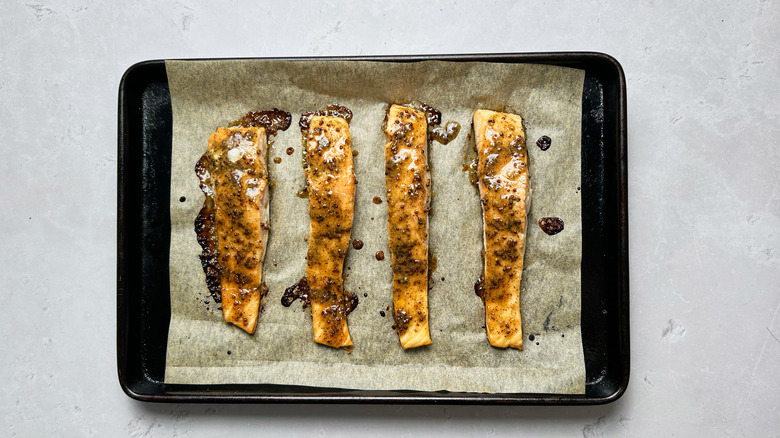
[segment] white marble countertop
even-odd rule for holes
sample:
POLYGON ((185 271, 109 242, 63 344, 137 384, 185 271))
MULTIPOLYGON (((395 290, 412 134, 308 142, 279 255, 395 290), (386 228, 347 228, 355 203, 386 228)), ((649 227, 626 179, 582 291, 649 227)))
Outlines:
POLYGON ((667 0, 640 2, 508 2, 433 2, 429 5, 328 1, 284 9, 282 2, 248 3, 126 1, 108 7, 92 0, 0 2, 0 229, 0 281, 2 293, 0 360, 0 436, 211 436, 228 429, 229 434, 356 436, 470 435, 637 436, 780 436, 780 130, 780 3, 771 1, 681 3, 667 0), (631 382, 625 395, 612 405, 590 407, 306 406, 155 405, 133 401, 120 390, 116 373, 116 127, 117 89, 122 72, 137 61, 164 58, 574 51, 602 51, 616 57, 625 69, 628 87, 631 314, 631 382))

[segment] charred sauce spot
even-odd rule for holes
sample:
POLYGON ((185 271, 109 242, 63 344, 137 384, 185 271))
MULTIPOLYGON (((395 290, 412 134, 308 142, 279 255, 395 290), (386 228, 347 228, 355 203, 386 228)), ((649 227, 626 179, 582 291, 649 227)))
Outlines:
POLYGON ((557 217, 546 217, 539 219, 538 223, 540 227, 546 234, 550 235, 554 235, 559 233, 564 230, 564 223, 562 219, 557 217))
POLYGON ((285 307, 290 307, 294 301, 300 299, 302 302, 302 307, 307 308, 310 304, 310 289, 306 277, 303 277, 295 284, 285 289, 285 291, 281 299, 281 304, 285 307))
POLYGON ((475 293, 483 302, 484 304, 485 298, 485 293, 484 276, 480 276, 476 282, 474 286, 474 289, 475 293))
POLYGON ((359 299, 357 295, 348 291, 344 291, 345 299, 345 306, 347 314, 351 313, 359 304, 359 299))
POLYGON ((373 201, 374 204, 381 204, 382 202, 382 201, 381 197, 377 196, 374 196, 372 201, 373 201))
POLYGON ((551 146, 551 139, 548 135, 544 135, 538 139, 536 143, 539 148, 543 151, 544 151, 548 150, 551 146))

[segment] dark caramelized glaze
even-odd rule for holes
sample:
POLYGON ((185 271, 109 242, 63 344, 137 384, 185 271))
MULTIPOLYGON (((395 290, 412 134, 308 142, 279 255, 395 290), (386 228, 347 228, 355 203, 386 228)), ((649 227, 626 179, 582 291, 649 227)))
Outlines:
POLYGON ((546 234, 550 235, 554 235, 559 233, 564 230, 564 223, 562 219, 558 217, 546 217, 539 219, 538 223, 540 227, 546 234))
POLYGON ((359 303, 359 300, 357 295, 351 292, 344 290, 345 298, 345 303, 346 313, 349 314, 354 310, 355 310, 359 303))
POLYGON ((310 292, 306 277, 302 277, 299 281, 290 287, 286 288, 281 298, 281 304, 285 307, 290 307, 294 301, 300 299, 302 303, 302 306, 305 310, 310 304, 309 296, 310 292))
POLYGON ((429 140, 434 140, 442 144, 447 144, 457 137, 460 130, 460 126, 459 123, 452 121, 448 121, 444 127, 436 127, 431 130, 429 134, 429 140))
MULTIPOLYGON (((460 124, 454 121, 447 121, 444 127, 439 126, 442 122, 442 115, 440 111, 428 104, 418 101, 414 101, 407 103, 398 105, 420 111, 425 114, 427 129, 427 140, 429 144, 434 140, 442 144, 447 144, 456 138, 460 130, 460 124)), ((383 129, 386 129, 387 120, 390 106, 388 106, 382 125, 383 129)))
POLYGON ((301 131, 305 133, 309 128, 311 121, 314 116, 325 116, 340 117, 344 119, 347 123, 351 122, 353 115, 352 111, 343 105, 335 104, 330 104, 325 109, 304 113, 303 113, 300 119, 299 124, 301 131))
POLYGON ((277 132, 287 130, 291 124, 292 118, 290 113, 277 108, 270 109, 272 110, 250 112, 241 118, 230 123, 227 127, 233 127, 237 126, 244 127, 264 127, 268 136, 276 135, 277 132))
POLYGON ((440 111, 433 107, 423 102, 417 101, 412 101, 408 103, 400 104, 399 105, 415 109, 424 113, 426 117, 426 121, 427 125, 432 126, 439 125, 442 120, 442 116, 440 111))
MULTIPOLYGON (((220 268, 218 263, 217 236, 214 230, 214 224, 215 214, 214 201, 212 196, 207 196, 204 204, 195 220, 195 231, 197 236, 197 240, 202 249, 200 257, 202 268, 205 274, 207 287, 213 299, 217 303, 221 303, 220 274, 220 268)), ((200 182, 201 188, 204 192, 211 191, 212 183, 204 161, 205 157, 201 157, 196 166, 195 170, 200 182)))

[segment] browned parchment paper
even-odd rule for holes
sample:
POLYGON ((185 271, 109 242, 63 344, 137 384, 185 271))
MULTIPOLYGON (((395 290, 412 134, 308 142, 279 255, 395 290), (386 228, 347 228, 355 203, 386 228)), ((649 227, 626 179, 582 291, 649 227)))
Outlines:
POLYGON ((393 63, 340 61, 243 61, 166 61, 173 108, 170 281, 172 318, 169 332, 165 381, 169 383, 265 383, 365 389, 408 389, 434 391, 584 393, 585 377, 580 321, 581 206, 579 193, 582 71, 554 66, 514 64, 438 62, 393 63), (249 111, 279 107, 293 113, 293 127, 277 136, 269 152, 270 176, 275 185, 270 203, 271 231, 262 275, 270 290, 263 302, 265 308, 253 337, 224 322, 213 302, 207 312, 208 293, 198 256, 201 252, 192 224, 204 200, 193 167, 204 152, 210 132, 249 111), (336 102, 351 108, 355 115, 350 126, 358 181, 352 238, 366 242, 361 250, 350 249, 346 259, 346 289, 357 294, 361 303, 348 319, 354 347, 351 353, 313 343, 309 311, 297 303, 286 309, 279 302, 284 289, 304 275, 308 228, 308 200, 295 196, 304 180, 301 158, 301 135, 296 123, 302 113, 336 102), (474 109, 509 107, 526 119, 532 195, 521 298, 525 351, 489 347, 484 330, 484 308, 472 286, 482 270, 482 221, 479 197, 462 168, 465 156, 472 156, 473 138, 468 138, 474 109), (433 143, 430 149, 434 195, 430 225, 430 251, 439 261, 429 291, 431 346, 402 351, 390 315, 381 318, 380 311, 392 306, 391 271, 386 224, 386 203, 373 204, 373 196, 385 198, 382 120, 387 103, 421 100, 442 111, 444 121, 455 120, 463 126, 459 137, 448 145, 433 143), (545 215, 564 218, 566 229, 556 236, 545 235, 535 223, 545 215), (552 137, 552 147, 544 153, 534 143, 542 134, 552 137), (388 256, 381 263, 373 256, 380 249, 388 256), (292 156, 285 154, 288 147, 296 148, 292 156))

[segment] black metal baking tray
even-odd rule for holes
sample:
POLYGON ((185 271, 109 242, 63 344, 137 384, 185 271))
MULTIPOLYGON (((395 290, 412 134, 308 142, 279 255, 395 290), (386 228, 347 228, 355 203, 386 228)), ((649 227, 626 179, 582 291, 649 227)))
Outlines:
POLYGON ((629 319, 626 90, 624 73, 617 60, 605 54, 585 52, 326 58, 316 58, 360 61, 415 62, 429 60, 548 64, 585 69, 582 116, 582 172, 581 179, 583 234, 582 283, 582 332, 586 371, 586 392, 582 395, 568 395, 525 393, 481 393, 353 390, 264 384, 201 385, 167 384, 163 382, 170 311, 169 271, 170 221, 169 207, 172 121, 171 104, 164 61, 145 61, 132 66, 124 74, 119 89, 118 154, 117 346, 118 374, 121 388, 133 399, 157 402, 248 402, 481 404, 490 405, 587 405, 609 403, 619 398, 627 388, 629 377, 629 319))

